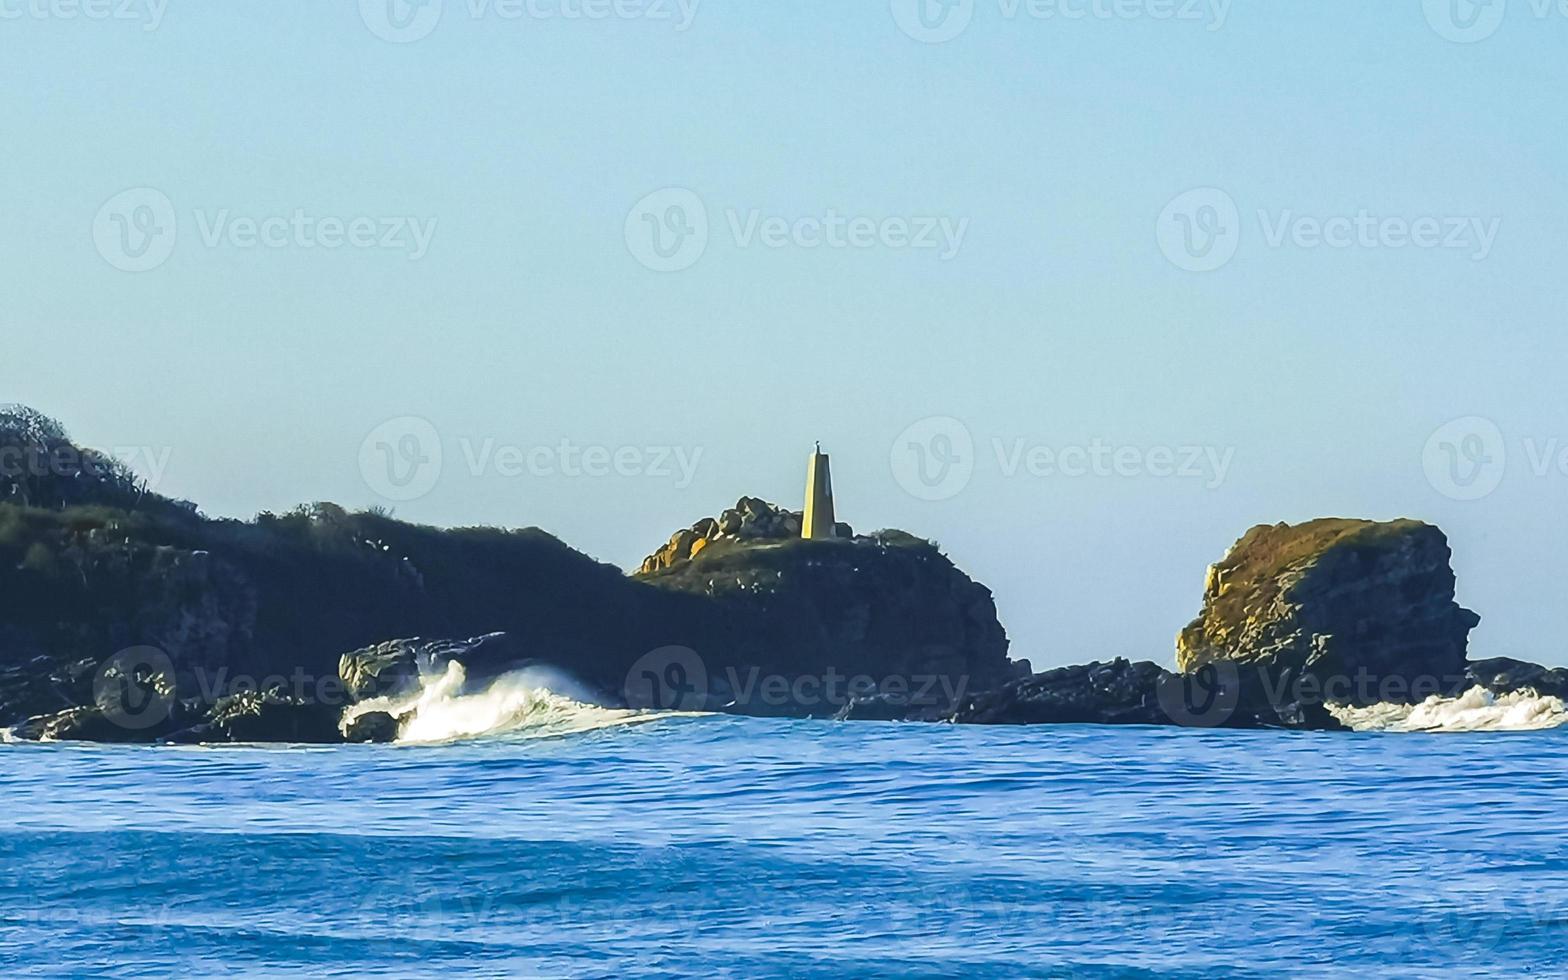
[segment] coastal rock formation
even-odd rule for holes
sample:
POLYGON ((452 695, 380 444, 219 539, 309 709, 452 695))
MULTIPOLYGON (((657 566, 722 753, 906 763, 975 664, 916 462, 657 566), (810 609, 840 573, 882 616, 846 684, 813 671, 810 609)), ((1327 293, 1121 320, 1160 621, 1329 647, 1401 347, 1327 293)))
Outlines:
POLYGON ((840 720, 940 720, 963 724, 1101 724, 1260 729, 1343 730, 1343 726, 1322 704, 1305 697, 1287 674, 1281 684, 1265 684, 1265 674, 1204 666, 1191 674, 1172 673, 1151 662, 1131 662, 1120 657, 1112 661, 1062 667, 1020 678, 995 689, 970 695, 948 713, 938 713, 885 696, 858 698, 839 713, 840 720))
POLYGON ((1051 724, 1074 723, 1159 725, 1172 723, 1159 704, 1157 688, 1168 672, 1151 662, 1132 663, 1120 658, 1107 663, 1098 662, 1049 670, 1011 682, 996 690, 972 695, 951 716, 953 722, 973 724, 1051 724))
POLYGON ((964 574, 931 543, 899 531, 884 531, 856 538, 805 540, 798 537, 750 539, 702 550, 698 555, 642 579, 691 609, 689 620, 662 633, 667 643, 686 648, 701 659, 706 693, 718 696, 714 708, 744 714, 832 717, 854 697, 892 692, 927 707, 950 706, 966 691, 992 687, 1016 676, 1017 668, 1007 657, 1008 641, 989 589, 964 574))
POLYGON ((1325 698, 1349 702, 1395 700, 1419 694, 1418 678, 1433 692, 1456 684, 1463 675, 1468 634, 1480 618, 1454 601, 1455 583, 1446 536, 1436 527, 1407 519, 1382 524, 1362 520, 1324 519, 1297 525, 1262 525, 1252 528, 1208 571, 1202 612, 1177 638, 1177 666, 1187 672, 1218 661, 1264 669, 1268 678, 1287 668, 1326 686, 1325 698))
MULTIPOLYGON (((0 511, 0 726, 49 736, 155 741, 187 731, 224 741, 270 725, 291 711, 404 691, 420 672, 462 660, 470 686, 534 661, 574 683, 574 695, 608 704, 629 703, 629 682, 650 677, 649 659, 686 651, 659 679, 675 681, 680 704, 760 714, 831 716, 849 696, 912 687, 939 702, 1016 676, 990 592, 957 569, 934 545, 897 531, 856 538, 845 524, 831 540, 801 540, 800 515, 751 496, 689 528, 639 575, 593 560, 539 529, 431 528, 321 502, 244 521, 206 519, 193 508, 126 486, 112 474, 98 481, 85 469, 8 483, 0 511), (126 656, 158 662, 158 702, 168 704, 168 717, 131 729, 95 713, 97 688, 124 682, 110 666, 126 656), (256 690, 275 694, 234 702, 224 700, 256 690), (474 636, 474 640, 387 639, 474 636)), ((13 428, 30 444, 64 448, 60 428, 31 416, 13 428)))
POLYGON ((1541 696, 1556 697, 1568 702, 1568 668, 1559 667, 1551 668, 1509 658, 1493 658, 1468 663, 1465 673, 1465 687, 1480 687, 1499 695, 1523 691, 1532 691, 1541 696))
MULTIPOLYGON (((707 548, 717 543, 779 541, 799 538, 802 532, 803 512, 787 510, 759 498, 746 496, 739 499, 735 507, 726 510, 716 517, 704 517, 687 528, 675 532, 667 543, 643 561, 637 574, 648 575, 672 567, 695 557, 707 548)), ((853 532, 848 524, 835 523, 836 537, 853 538, 853 532)))
POLYGON ((431 640, 412 638, 386 641, 345 654, 339 660, 339 673, 346 695, 353 701, 405 694, 414 687, 421 676, 441 675, 452 661, 463 663, 469 683, 482 683, 509 671, 524 668, 533 662, 508 633, 497 632, 465 640, 431 640))
POLYGON ((399 730, 399 720, 388 712, 370 711, 351 717, 342 726, 343 740, 350 743, 389 743, 395 741, 399 730))
POLYGON ((178 744, 205 744, 251 742, 286 742, 306 744, 332 744, 343 740, 339 727, 340 709, 335 705, 319 703, 271 690, 245 692, 222 698, 211 707, 201 722, 167 736, 165 741, 178 744))

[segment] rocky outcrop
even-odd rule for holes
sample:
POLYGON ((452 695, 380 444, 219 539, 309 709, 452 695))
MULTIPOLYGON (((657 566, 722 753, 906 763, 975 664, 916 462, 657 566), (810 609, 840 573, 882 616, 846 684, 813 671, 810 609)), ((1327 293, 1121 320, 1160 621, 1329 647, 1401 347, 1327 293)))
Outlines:
POLYGON ((353 701, 404 694, 416 687, 420 677, 442 675, 451 661, 461 662, 470 683, 482 683, 510 671, 520 669, 534 663, 508 633, 498 632, 465 640, 408 638, 386 641, 345 654, 339 660, 339 674, 346 694, 353 701))
POLYGON ((342 726, 343 740, 350 743, 389 743, 395 741, 399 731, 399 720, 390 713, 381 711, 368 711, 346 719, 342 726))
POLYGON ((1133 663, 1121 658, 1105 663, 1098 662, 1049 670, 1007 684, 996 690, 970 696, 951 717, 954 722, 973 724, 1058 724, 1069 723, 1162 725, 1172 723, 1158 703, 1158 686, 1169 673, 1150 661, 1133 663))
POLYGON ((249 691, 222 698, 209 709, 202 722, 169 735, 164 741, 177 744, 201 744, 259 742, 283 742, 307 744, 329 744, 344 741, 338 726, 341 708, 274 691, 249 691))
POLYGON ((1437 527, 1409 520, 1380 523, 1359 520, 1325 519, 1298 525, 1262 525, 1249 530, 1208 573, 1202 612, 1177 638, 1177 666, 1185 672, 1219 661, 1264 669, 1271 684, 1286 670, 1325 686, 1326 699, 1358 703, 1406 698, 1418 679, 1429 680, 1432 691, 1451 686, 1463 676, 1468 634, 1480 618, 1454 601, 1455 583, 1447 540, 1437 527))
POLYGON ((965 692, 999 685, 1017 675, 990 590, 963 573, 931 543, 895 530, 849 539, 763 539, 710 550, 646 578, 648 586, 681 599, 690 611, 684 623, 663 628, 661 635, 699 657, 707 692, 723 694, 720 709, 745 714, 832 717, 854 697, 887 692, 926 705, 950 705, 965 692))
MULTIPOLYGON (((802 532, 803 512, 785 510, 758 497, 741 497, 734 507, 726 510, 716 517, 706 517, 674 533, 666 544, 644 560, 638 571, 638 575, 649 575, 692 559, 713 545, 740 542, 782 541, 799 538, 802 532)), ((848 524, 836 523, 835 536, 841 538, 853 538, 853 531, 848 524)))
POLYGON ((1509 658, 1492 658, 1469 663, 1466 668, 1464 688, 1479 686, 1499 695, 1528 690, 1542 696, 1556 697, 1568 701, 1568 668, 1559 667, 1551 668, 1509 658))
POLYGON ((1151 662, 1132 662, 1119 658, 1112 661, 1070 666, 1041 672, 965 698, 950 713, 938 713, 883 696, 856 699, 837 716, 844 720, 940 720, 963 724, 1081 724, 1148 725, 1212 728, 1342 730, 1343 726, 1319 703, 1306 696, 1287 678, 1284 684, 1265 683, 1266 675, 1256 671, 1208 665, 1191 674, 1172 673, 1151 662))

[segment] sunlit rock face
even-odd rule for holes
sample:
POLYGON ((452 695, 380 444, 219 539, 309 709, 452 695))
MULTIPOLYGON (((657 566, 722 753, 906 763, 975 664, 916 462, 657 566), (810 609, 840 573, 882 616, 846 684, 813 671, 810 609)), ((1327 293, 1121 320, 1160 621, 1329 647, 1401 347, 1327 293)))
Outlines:
POLYGON ((1208 663, 1227 662, 1286 669, 1336 683, 1329 699, 1356 702, 1416 699, 1456 683, 1464 674, 1468 635, 1480 618, 1455 602, 1455 580, 1447 538, 1437 527, 1409 519, 1384 523, 1345 519, 1321 519, 1298 525, 1262 525, 1252 528, 1208 571, 1202 612, 1177 637, 1177 666, 1188 673, 1208 663))

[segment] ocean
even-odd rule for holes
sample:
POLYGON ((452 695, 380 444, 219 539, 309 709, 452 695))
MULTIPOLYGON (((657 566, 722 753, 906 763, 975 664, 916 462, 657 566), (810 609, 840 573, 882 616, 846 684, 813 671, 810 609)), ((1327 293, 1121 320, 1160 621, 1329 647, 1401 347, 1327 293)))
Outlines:
POLYGON ((1068 726, 1021 728, 642 715, 585 707, 552 695, 511 691, 477 737, 455 739, 428 715, 422 741, 391 745, 175 747, 0 744, 0 958, 5 976, 95 976, 986 977, 1563 976, 1568 970, 1568 748, 1563 731, 1326 734, 1068 726))

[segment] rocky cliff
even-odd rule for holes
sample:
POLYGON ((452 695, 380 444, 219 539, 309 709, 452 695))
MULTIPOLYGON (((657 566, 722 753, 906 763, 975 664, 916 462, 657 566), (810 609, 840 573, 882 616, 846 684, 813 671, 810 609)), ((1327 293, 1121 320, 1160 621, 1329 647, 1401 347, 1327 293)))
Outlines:
POLYGON ((1298 525, 1263 525, 1250 529, 1207 574, 1202 611, 1177 639, 1177 666, 1184 672, 1215 662, 1296 670, 1331 688, 1329 699, 1356 702, 1416 699, 1458 683, 1464 675, 1468 634, 1480 617, 1455 603, 1455 581, 1447 539, 1437 527, 1411 520, 1377 523, 1363 520, 1321 519, 1298 525))
MULTIPOLYGON (((528 661, 559 668, 604 701, 768 714, 832 716, 852 695, 915 687, 921 697, 950 704, 960 692, 1001 683, 1015 674, 990 592, 957 569, 934 545, 899 532, 819 541, 799 540, 799 516, 754 497, 698 525, 635 576, 592 560, 538 529, 433 529, 323 503, 246 522, 204 519, 192 509, 124 488, 119 475, 94 488, 86 473, 13 485, 0 517, 0 727, 38 718, 27 730, 61 737, 101 731, 100 694, 126 679, 109 668, 116 657, 154 662, 167 717, 136 729, 134 739, 167 738, 195 725, 217 734, 255 731, 254 718, 283 717, 294 705, 344 704, 462 652, 476 676, 528 661), (452 645, 394 637, 479 637, 452 645)), ((306 712, 293 730, 320 733, 319 718, 306 712)), ((40 423, 28 429, 54 441, 60 430, 40 423)))

